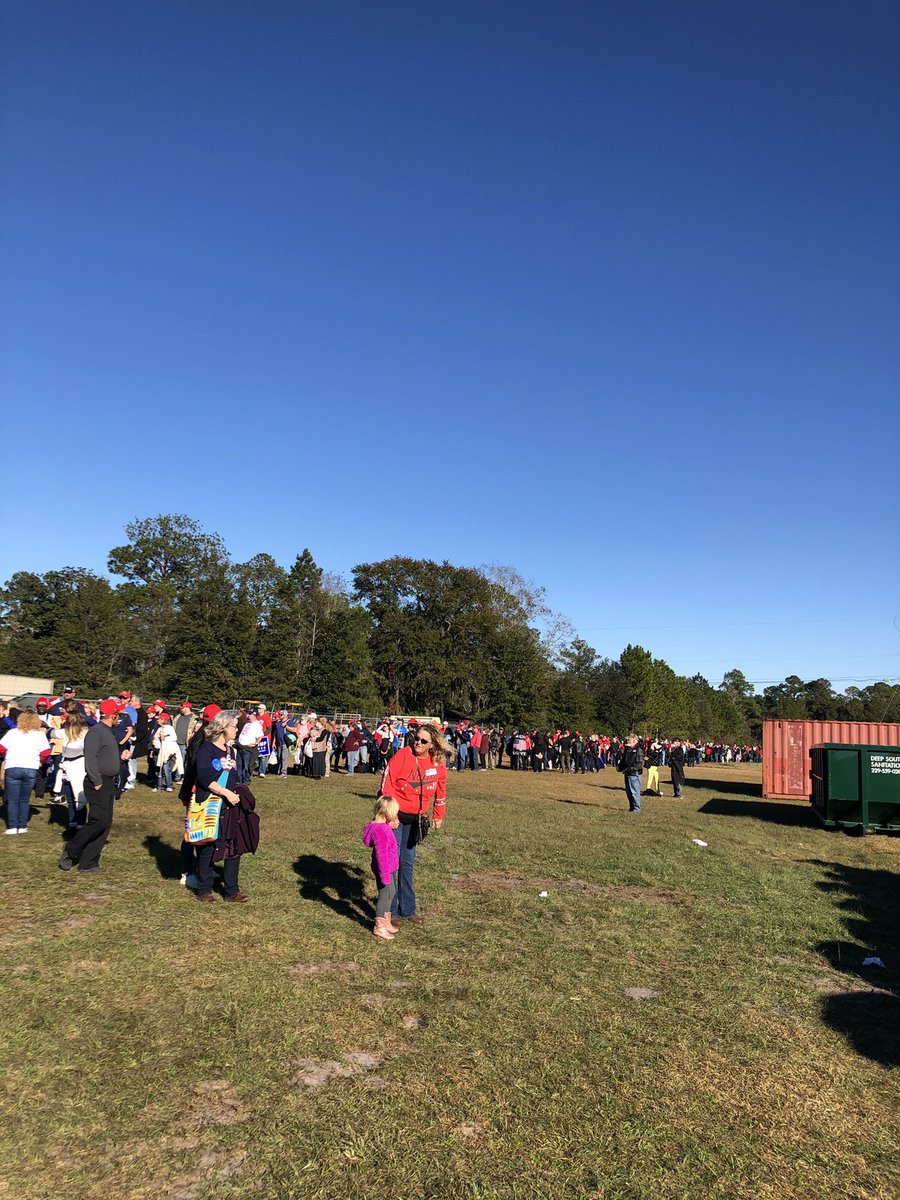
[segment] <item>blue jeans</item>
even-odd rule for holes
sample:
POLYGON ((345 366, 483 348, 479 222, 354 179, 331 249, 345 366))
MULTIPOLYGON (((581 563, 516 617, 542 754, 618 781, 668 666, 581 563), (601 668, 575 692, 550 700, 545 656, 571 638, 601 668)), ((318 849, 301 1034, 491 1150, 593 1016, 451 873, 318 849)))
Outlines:
POLYGON ((466 766, 468 755, 468 744, 460 744, 457 749, 457 770, 464 770, 466 766))
POLYGON ((164 787, 168 790, 172 789, 172 759, 168 759, 158 767, 157 784, 158 787, 164 787))
POLYGON ((255 765, 254 761, 258 756, 257 752, 255 747, 251 747, 237 746, 237 783, 250 784, 253 769, 255 765))
POLYGON ((359 758, 359 750, 355 751, 347 751, 346 757, 347 759, 347 771, 348 775, 354 775, 359 758))
POLYGON ((30 797, 39 771, 32 768, 6 768, 4 792, 6 806, 6 816, 7 828, 14 829, 27 828, 30 809, 30 797))
POLYGON ((68 813, 68 827, 71 829, 79 828, 85 824, 87 816, 87 805, 79 809, 76 804, 74 791, 71 784, 66 780, 62 784, 62 793, 66 800, 68 813))
POLYGON ((415 855, 415 846, 408 846, 410 832, 413 827, 402 823, 393 831, 397 843, 399 858, 399 868, 396 874, 397 889, 391 904, 391 915, 406 918, 416 914, 416 902, 412 884, 415 855))
POLYGON ((641 775, 625 775, 624 780, 626 793, 629 803, 629 811, 640 812, 640 797, 641 775))

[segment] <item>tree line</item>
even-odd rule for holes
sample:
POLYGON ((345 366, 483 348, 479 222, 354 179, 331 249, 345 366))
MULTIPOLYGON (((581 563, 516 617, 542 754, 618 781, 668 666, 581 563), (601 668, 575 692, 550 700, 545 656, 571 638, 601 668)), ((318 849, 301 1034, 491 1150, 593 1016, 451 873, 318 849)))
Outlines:
POLYGON ((900 715, 900 687, 882 683, 837 694, 826 679, 804 681, 794 675, 758 694, 737 668, 715 686, 701 676, 682 677, 641 646, 628 645, 617 659, 604 658, 545 604, 544 591, 507 566, 472 568, 399 556, 354 567, 350 583, 322 569, 305 548, 288 568, 262 553, 243 563, 232 562, 222 539, 183 514, 133 520, 124 527, 128 542, 109 551, 108 570, 118 583, 80 566, 13 574, 0 592, 0 671, 72 682, 83 696, 109 694, 126 685, 172 699, 259 698, 274 703, 308 703, 324 710, 462 715, 495 722, 613 733, 660 733, 713 741, 758 742, 763 717, 883 720, 900 715))

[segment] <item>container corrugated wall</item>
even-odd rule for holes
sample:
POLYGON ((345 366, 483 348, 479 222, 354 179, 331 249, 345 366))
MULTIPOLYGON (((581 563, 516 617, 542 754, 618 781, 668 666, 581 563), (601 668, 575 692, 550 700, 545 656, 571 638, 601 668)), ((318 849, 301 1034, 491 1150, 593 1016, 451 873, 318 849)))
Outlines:
POLYGON ((788 799, 807 799, 810 794, 810 766, 809 751, 815 744, 830 743, 888 746, 900 746, 900 723, 766 719, 763 723, 763 796, 767 798, 788 799))

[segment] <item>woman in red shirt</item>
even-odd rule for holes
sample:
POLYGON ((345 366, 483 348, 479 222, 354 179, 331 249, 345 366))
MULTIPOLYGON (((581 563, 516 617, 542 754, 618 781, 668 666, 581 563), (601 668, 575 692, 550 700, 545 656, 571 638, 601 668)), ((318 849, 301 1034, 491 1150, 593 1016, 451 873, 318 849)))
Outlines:
POLYGON ((416 912, 416 901, 412 885, 415 849, 420 839, 420 817, 426 817, 434 800, 433 822, 435 828, 440 828, 445 813, 446 781, 445 754, 452 752, 439 731, 434 725, 419 726, 413 746, 401 748, 391 759, 382 779, 381 794, 396 799, 399 806, 399 825, 394 831, 397 842, 399 859, 397 890, 392 903, 391 916, 393 921, 404 920, 414 924, 422 924, 422 919, 416 912))

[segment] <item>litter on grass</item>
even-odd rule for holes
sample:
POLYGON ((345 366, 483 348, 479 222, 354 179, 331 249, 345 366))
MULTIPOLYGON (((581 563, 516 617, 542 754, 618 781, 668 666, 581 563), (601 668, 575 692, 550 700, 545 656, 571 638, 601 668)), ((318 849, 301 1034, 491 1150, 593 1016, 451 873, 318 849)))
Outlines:
POLYGON ((660 992, 649 988, 636 987, 625 989, 623 994, 627 997, 636 1000, 641 1000, 657 998, 660 996, 660 992))
POLYGON ((700 847, 707 847, 709 843, 697 838, 692 839, 694 844, 700 847))
POLYGON ((862 966, 871 966, 884 967, 883 961, 878 957, 866 957, 863 961, 862 966))
POLYGON ((550 894, 546 891, 542 891, 538 893, 540 899, 541 898, 547 898, 550 894))

